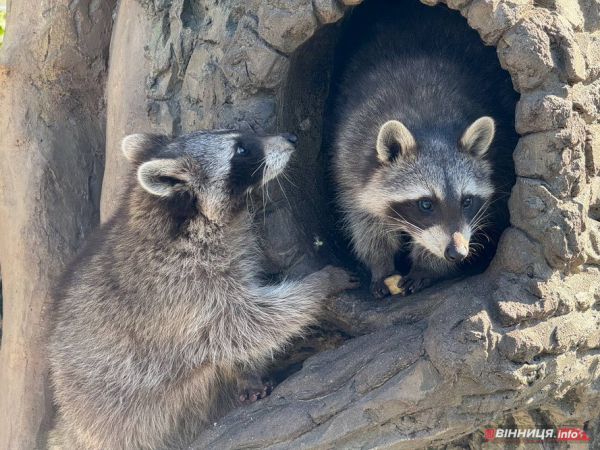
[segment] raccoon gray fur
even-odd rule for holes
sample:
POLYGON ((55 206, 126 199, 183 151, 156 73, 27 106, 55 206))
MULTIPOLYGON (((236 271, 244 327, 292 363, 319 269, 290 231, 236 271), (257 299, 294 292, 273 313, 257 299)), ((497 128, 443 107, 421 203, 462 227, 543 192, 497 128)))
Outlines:
POLYGON ((344 270, 329 266, 298 281, 285 281, 276 285, 262 285, 257 258, 259 254, 251 216, 245 202, 246 194, 283 172, 294 147, 295 135, 260 136, 232 131, 194 132, 174 139, 152 135, 133 135, 125 138, 121 149, 135 170, 119 213, 97 231, 87 247, 68 269, 55 296, 54 323, 49 345, 49 357, 57 411, 56 425, 51 434, 49 448, 97 450, 138 449, 172 449, 186 445, 201 430, 239 402, 238 385, 247 375, 259 372, 278 350, 317 318, 322 298, 357 285, 355 277, 344 270))
POLYGON ((459 13, 442 6, 429 7, 417 1, 367 0, 354 9, 342 33, 332 94, 334 115, 331 137, 333 174, 339 207, 355 254, 371 270, 371 293, 380 298, 390 293, 382 280, 395 272, 394 258, 408 237, 408 255, 411 267, 400 286, 403 295, 417 292, 436 281, 486 266, 492 257, 502 230, 508 226, 507 195, 515 177, 512 156, 518 137, 514 129, 514 110, 517 97, 508 74, 500 68, 494 48, 484 46, 476 32, 470 29, 459 13))

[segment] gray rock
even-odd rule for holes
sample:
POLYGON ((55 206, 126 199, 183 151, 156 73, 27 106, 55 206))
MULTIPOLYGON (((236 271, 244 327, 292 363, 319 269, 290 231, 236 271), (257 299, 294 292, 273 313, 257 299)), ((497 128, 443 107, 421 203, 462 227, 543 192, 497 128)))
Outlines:
POLYGON ((514 0, 509 3, 497 0, 477 0, 471 4, 468 10, 467 17, 469 25, 478 31, 484 41, 488 44, 495 45, 504 32, 513 25, 529 10, 533 7, 533 0, 514 0))
POLYGON ((257 30, 259 35, 274 48, 282 53, 289 54, 310 37, 314 32, 317 26, 317 22, 313 12, 313 6, 311 0, 299 0, 285 1, 273 0, 275 1, 262 2, 257 10, 258 24, 257 30))
POLYGON ((536 132, 550 131, 559 128, 565 128, 568 119, 573 115, 573 107, 572 102, 567 99, 541 91, 533 92, 522 94, 521 98, 517 104, 516 113, 516 128, 517 132, 523 135, 536 132))

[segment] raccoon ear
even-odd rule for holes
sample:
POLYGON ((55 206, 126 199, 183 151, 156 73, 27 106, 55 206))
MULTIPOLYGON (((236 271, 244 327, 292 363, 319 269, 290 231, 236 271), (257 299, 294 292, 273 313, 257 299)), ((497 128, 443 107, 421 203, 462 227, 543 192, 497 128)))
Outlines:
POLYGON ((121 147, 122 152, 129 161, 135 164, 140 164, 144 161, 148 160, 153 154, 155 149, 167 143, 169 139, 165 136, 152 134, 133 134, 125 137, 122 142, 121 147))
POLYGON ((494 137, 495 131, 495 124, 492 118, 487 116, 483 116, 471 124, 462 135, 460 139, 460 144, 462 151, 467 152, 475 156, 480 157, 484 155, 488 150, 494 137))
POLYGON ((417 148, 417 144, 413 136, 407 128, 400 121, 390 120, 380 128, 377 140, 377 153, 378 157, 381 162, 388 162, 397 157, 407 158, 414 155, 417 148))
POLYGON ((191 176, 189 170, 181 160, 175 159, 156 159, 144 163, 139 166, 137 173, 138 182, 146 191, 156 196, 163 197, 170 197, 184 188, 188 186, 191 181, 191 176))

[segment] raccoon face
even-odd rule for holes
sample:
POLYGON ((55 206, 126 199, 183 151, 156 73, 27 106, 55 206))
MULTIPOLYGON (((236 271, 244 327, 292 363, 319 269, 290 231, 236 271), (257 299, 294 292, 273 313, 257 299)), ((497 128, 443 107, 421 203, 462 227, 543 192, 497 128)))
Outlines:
POLYGON ((266 183, 284 170, 294 149, 297 138, 290 134, 267 136, 231 131, 198 131, 172 139, 163 136, 142 134, 127 136, 122 143, 122 150, 126 157, 137 166, 137 184, 147 193, 164 203, 173 214, 185 218, 199 213, 211 221, 218 221, 243 204, 244 196, 253 189, 266 183))
POLYGON ((484 225, 486 209, 494 192, 489 164, 484 157, 493 139, 495 129, 493 120, 488 117, 482 117, 469 126, 455 142, 448 143, 446 139, 433 139, 419 145, 408 129, 398 122, 387 122, 380 130, 377 145, 378 157, 383 165, 368 190, 378 190, 385 193, 375 205, 377 214, 389 223, 391 228, 401 230, 410 235, 414 243, 430 254, 453 263, 459 262, 468 256, 470 238, 484 225))
POLYGON ((279 175, 285 168, 293 152, 297 139, 295 135, 287 134, 280 136, 259 136, 251 134, 241 135, 235 140, 233 156, 230 160, 229 188, 233 195, 244 194, 258 186, 262 186, 279 175))

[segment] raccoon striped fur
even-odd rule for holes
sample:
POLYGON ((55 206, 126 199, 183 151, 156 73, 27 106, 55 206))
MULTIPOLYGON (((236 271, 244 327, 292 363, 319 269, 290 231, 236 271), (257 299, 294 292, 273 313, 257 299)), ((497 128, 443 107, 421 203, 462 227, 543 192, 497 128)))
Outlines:
POLYGON ((255 233, 245 200, 248 192, 282 173, 293 151, 294 135, 263 136, 232 131, 194 132, 174 139, 152 135, 132 135, 123 140, 122 151, 133 166, 130 183, 118 214, 97 231, 86 248, 68 269, 55 296, 54 325, 49 344, 49 357, 57 411, 56 425, 49 440, 51 449, 88 450, 175 449, 187 445, 198 432, 239 403, 239 384, 249 375, 259 372, 284 345, 317 319, 321 301, 327 296, 357 285, 355 278, 344 270, 329 266, 298 281, 285 281, 276 285, 265 285, 261 282, 255 233))
POLYGON ((417 292, 437 281, 487 267, 495 251, 500 234, 508 225, 507 197, 515 178, 512 156, 518 137, 514 129, 514 110, 517 97, 508 74, 501 69, 493 47, 486 47, 475 31, 470 29, 459 13, 441 5, 430 7, 416 1, 367 0, 354 9, 342 32, 333 80, 332 97, 334 116, 331 138, 333 175, 339 205, 354 253, 371 271, 371 291, 374 297, 382 298, 390 292, 382 280, 395 272, 394 256, 403 250, 408 256, 411 266, 400 287, 403 295, 417 292))

